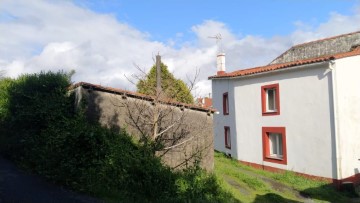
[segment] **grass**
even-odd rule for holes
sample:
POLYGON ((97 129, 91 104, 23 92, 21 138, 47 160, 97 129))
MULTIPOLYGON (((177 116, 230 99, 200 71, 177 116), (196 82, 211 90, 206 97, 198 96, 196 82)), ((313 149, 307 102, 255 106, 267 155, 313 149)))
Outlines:
POLYGON ((236 199, 242 202, 302 202, 311 200, 315 202, 350 202, 351 200, 346 194, 338 191, 327 182, 314 180, 309 179, 298 175, 293 172, 275 173, 253 168, 240 163, 233 159, 228 158, 223 154, 215 151, 215 173, 218 178, 220 183, 223 188, 233 194, 236 199))

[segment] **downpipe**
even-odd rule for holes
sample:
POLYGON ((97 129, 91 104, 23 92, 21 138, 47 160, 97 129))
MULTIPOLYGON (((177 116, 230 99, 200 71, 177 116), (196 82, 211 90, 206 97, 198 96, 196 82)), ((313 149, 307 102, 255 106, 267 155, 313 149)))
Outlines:
POLYGON ((339 186, 341 185, 342 175, 342 164, 341 149, 341 145, 339 137, 340 133, 340 127, 338 115, 339 115, 338 109, 337 94, 337 88, 336 69, 336 63, 334 60, 330 60, 329 63, 329 68, 331 72, 332 80, 333 103, 334 109, 334 119, 335 139, 335 148, 336 148, 335 152, 336 154, 337 176, 336 176, 339 181, 339 186))

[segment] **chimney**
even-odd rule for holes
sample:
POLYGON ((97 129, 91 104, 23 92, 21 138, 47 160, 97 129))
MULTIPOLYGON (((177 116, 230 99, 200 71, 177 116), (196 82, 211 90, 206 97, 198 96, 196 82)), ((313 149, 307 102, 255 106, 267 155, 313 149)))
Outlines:
POLYGON ((217 56, 217 75, 220 75, 225 74, 226 69, 225 68, 225 53, 218 53, 217 56))

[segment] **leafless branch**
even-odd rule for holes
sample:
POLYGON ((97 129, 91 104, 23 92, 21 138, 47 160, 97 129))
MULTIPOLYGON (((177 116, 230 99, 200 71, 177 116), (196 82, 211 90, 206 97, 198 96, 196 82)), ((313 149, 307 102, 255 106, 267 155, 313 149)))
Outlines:
POLYGON ((192 91, 195 87, 200 73, 200 69, 198 68, 195 69, 195 74, 192 78, 188 75, 186 75, 187 81, 187 85, 190 91, 192 91))
POLYGON ((132 74, 131 77, 128 77, 125 73, 124 76, 131 84, 136 85, 139 80, 142 80, 146 78, 147 76, 147 74, 145 68, 141 68, 140 66, 135 63, 133 63, 133 64, 135 68, 139 73, 140 74, 132 74))
POLYGON ((194 139, 194 137, 190 137, 190 138, 184 141, 177 144, 173 145, 169 147, 165 147, 164 149, 166 150, 171 149, 186 143, 187 142, 193 139, 194 139))
MULTIPOLYGON (((204 132, 207 136, 212 134, 212 128, 206 112, 196 112, 180 105, 169 105, 167 101, 172 101, 164 96, 169 89, 162 89, 162 91, 155 95, 153 95, 151 100, 145 100, 132 98, 122 99, 118 97, 117 101, 112 102, 112 105, 120 109, 126 116, 125 123, 133 129, 136 130, 139 137, 139 142, 143 144, 147 144, 154 149, 154 152, 162 158, 166 158, 168 153, 185 153, 189 153, 185 161, 174 167, 176 168, 188 163, 191 160, 201 155, 204 149, 198 147, 198 142, 204 143, 204 132)), ((146 81, 148 75, 145 70, 134 64, 138 74, 133 74, 129 77, 125 76, 130 83, 135 84, 139 81, 146 81)), ((200 69, 196 68, 193 76, 186 75, 188 90, 193 91, 196 87, 197 80, 200 74, 200 69)), ((174 88, 170 86, 169 88, 174 88)))

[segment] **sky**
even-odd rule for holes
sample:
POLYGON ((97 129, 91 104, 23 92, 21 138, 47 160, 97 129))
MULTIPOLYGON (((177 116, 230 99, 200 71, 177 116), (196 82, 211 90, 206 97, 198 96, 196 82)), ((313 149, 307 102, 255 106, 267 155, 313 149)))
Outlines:
POLYGON ((360 30, 360 0, 225 0, 221 1, 205 0, 97 0, 0 0, 0 69, 5 71, 6 76, 14 78, 21 74, 32 73, 43 71, 75 70, 76 74, 72 77, 73 83, 81 81, 134 91, 136 90, 136 75, 140 75, 142 71, 148 71, 154 63, 155 54, 160 54, 164 63, 175 76, 187 82, 189 78, 194 78, 196 71, 200 71, 195 88, 192 93, 195 97, 208 96, 211 91, 211 82, 207 78, 216 73, 216 55, 220 46, 226 54, 226 72, 269 64, 268 63, 295 44, 360 30), (219 43, 211 37, 221 33, 222 39, 219 43))

